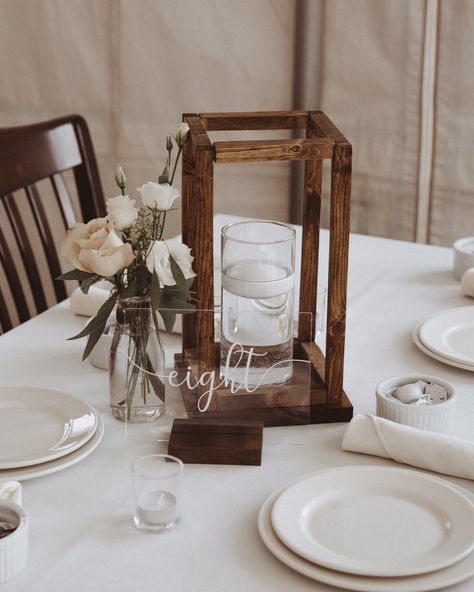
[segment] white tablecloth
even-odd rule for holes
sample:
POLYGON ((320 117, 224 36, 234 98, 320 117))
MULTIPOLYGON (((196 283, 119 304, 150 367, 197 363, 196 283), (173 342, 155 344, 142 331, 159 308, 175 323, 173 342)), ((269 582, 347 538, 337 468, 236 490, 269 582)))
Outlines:
MULTIPOLYGON (((294 573, 273 557, 260 541, 256 524, 259 507, 271 492, 293 478, 323 468, 355 464, 397 466, 391 461, 342 451, 340 445, 345 424, 314 425, 265 429, 262 467, 185 465, 182 523, 175 529, 160 535, 143 534, 133 527, 130 493, 130 461, 141 454, 166 451, 166 431, 172 419, 168 415, 151 425, 131 427, 126 433, 124 425, 113 419, 108 411, 108 374, 80 361, 84 342, 65 340, 83 325, 85 319, 72 316, 65 301, 0 338, 1 385, 25 385, 58 389, 88 401, 101 412, 105 422, 105 436, 99 448, 84 461, 59 473, 24 482, 24 506, 31 519, 30 556, 27 568, 21 575, 2 587, 2 591, 59 592, 159 590, 177 592, 243 592, 327 590, 331 588, 294 573)), ((411 339, 411 331, 420 321, 436 311, 473 303, 460 295, 459 284, 451 276, 451 252, 447 249, 362 236, 351 236, 349 299, 345 371, 345 388, 357 412, 375 413, 374 387, 379 380, 390 375, 419 372, 441 376, 455 385, 459 395, 455 435, 474 440, 474 374, 438 363, 417 350, 411 339)), ((322 234, 320 282, 326 283, 327 232, 322 234)), ((474 492, 474 483, 460 479, 449 480, 474 492)), ((472 580, 451 589, 466 592, 473 589, 472 580)), ((168 343, 178 347, 177 337, 167 337, 168 343)), ((217 216, 216 225, 220 227, 227 218, 217 216)))

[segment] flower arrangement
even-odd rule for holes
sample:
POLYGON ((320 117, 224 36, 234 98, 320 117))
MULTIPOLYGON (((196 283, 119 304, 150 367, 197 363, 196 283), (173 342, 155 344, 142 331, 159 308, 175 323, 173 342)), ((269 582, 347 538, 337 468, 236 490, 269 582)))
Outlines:
POLYGON ((165 167, 157 182, 148 181, 136 190, 140 193, 142 208, 135 207, 136 200, 126 194, 127 181, 123 168, 118 164, 115 173, 115 181, 122 192, 106 201, 107 217, 94 219, 86 223, 78 223, 69 229, 61 246, 61 255, 75 268, 59 277, 63 280, 78 280, 82 291, 86 293, 95 282, 105 279, 113 285, 108 299, 82 331, 69 339, 88 338, 82 359, 87 358, 105 329, 107 321, 117 302, 136 297, 146 297, 150 299, 154 325, 158 333, 157 313, 161 315, 166 329, 171 330, 174 324, 176 313, 184 313, 194 310, 190 289, 195 274, 192 269, 193 258, 188 247, 175 238, 163 241, 163 233, 167 214, 180 192, 172 185, 178 162, 189 132, 187 124, 183 123, 175 136, 168 135, 166 139, 167 158, 165 167), (172 170, 171 163, 174 144, 178 147, 172 170))

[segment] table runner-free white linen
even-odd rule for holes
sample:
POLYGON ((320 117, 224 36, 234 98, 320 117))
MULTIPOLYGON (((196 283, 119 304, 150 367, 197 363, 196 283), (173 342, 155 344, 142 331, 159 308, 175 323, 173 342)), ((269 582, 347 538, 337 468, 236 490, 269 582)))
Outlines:
MULTIPOLYGON (((88 401, 102 413, 105 423, 104 441, 92 455, 75 466, 55 474, 23 483, 23 504, 31 519, 30 554, 27 568, 21 575, 2 587, 2 592, 60 592, 153 590, 207 592, 325 591, 333 589, 295 573, 276 560, 259 540, 256 524, 259 507, 272 491, 299 475, 330 467, 348 465, 401 466, 389 460, 342 451, 341 442, 347 423, 264 429, 262 467, 185 465, 182 523, 175 530, 156 536, 141 533, 133 528, 130 494, 130 462, 136 455, 166 451, 165 437, 172 418, 167 417, 151 425, 128 428, 112 418, 108 411, 108 374, 81 361, 83 342, 65 340, 83 327, 84 319, 72 315, 65 301, 0 338, 1 385, 26 385, 58 389, 88 401)), ((474 441, 474 374, 441 364, 419 352, 411 340, 411 330, 424 318, 440 310, 473 303, 460 295, 459 284, 451 276, 451 252, 447 249, 355 235, 351 237, 348 322, 346 347, 345 388, 358 413, 375 413, 375 384, 388 375, 418 373, 438 375, 453 383, 459 394, 455 435, 474 441)), ((166 336, 167 355, 171 355, 170 345, 179 349, 179 336, 166 336)), ((473 482, 448 477, 452 481, 474 492, 473 482)), ((453 588, 456 592, 470 592, 473 583, 468 581, 453 588)), ((320 259, 327 257, 327 233, 323 232, 320 259)), ((321 261, 320 282, 326 283, 327 266, 321 261)), ((227 217, 216 217, 216 228, 231 220, 227 217)))

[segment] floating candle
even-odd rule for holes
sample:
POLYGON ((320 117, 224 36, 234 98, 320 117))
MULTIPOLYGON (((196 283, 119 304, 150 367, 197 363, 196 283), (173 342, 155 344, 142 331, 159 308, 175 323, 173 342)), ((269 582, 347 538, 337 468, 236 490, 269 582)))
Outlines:
POLYGON ((165 526, 175 522, 178 517, 178 510, 176 497, 172 493, 161 490, 144 491, 137 500, 137 515, 140 522, 146 526, 152 527, 161 526, 165 526))

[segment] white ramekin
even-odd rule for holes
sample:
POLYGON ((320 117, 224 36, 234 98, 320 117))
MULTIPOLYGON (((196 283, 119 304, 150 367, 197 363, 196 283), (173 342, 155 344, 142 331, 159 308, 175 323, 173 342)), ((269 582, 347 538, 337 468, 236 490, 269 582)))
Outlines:
POLYGON ((28 555, 28 519, 23 509, 15 503, 5 500, 0 500, 0 516, 4 513, 10 516, 13 514, 16 518, 18 525, 16 529, 10 534, 0 539, 0 584, 5 583, 20 573, 26 566, 28 555))
POLYGON ((395 422, 426 430, 443 433, 451 433, 454 429, 455 423, 456 393, 453 385, 438 377, 425 375, 411 375, 388 378, 378 383, 376 387, 377 415, 395 422), (419 380, 435 383, 445 387, 448 393, 448 401, 426 406, 419 406, 406 404, 389 395, 396 389, 406 384, 415 383, 419 380))
POLYGON ((474 237, 465 237, 456 241, 453 246, 453 274, 456 279, 460 281, 466 271, 474 266, 474 237))
POLYGON ((112 329, 106 334, 102 334, 92 351, 89 355, 89 362, 94 366, 100 369, 108 370, 110 365, 110 353, 113 337, 113 331, 112 329))

